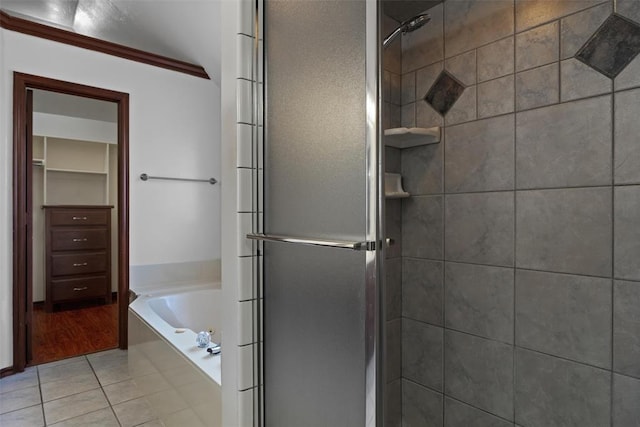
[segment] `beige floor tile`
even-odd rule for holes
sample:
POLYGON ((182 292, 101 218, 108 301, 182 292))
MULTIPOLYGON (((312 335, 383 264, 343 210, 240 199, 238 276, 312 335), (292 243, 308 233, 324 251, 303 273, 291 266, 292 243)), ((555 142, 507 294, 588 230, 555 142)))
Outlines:
POLYGON ((104 351, 88 354, 85 356, 91 361, 95 361, 100 359, 107 358, 127 356, 127 350, 123 350, 117 348, 104 351))
POLYGON ((44 403, 44 411, 47 424, 52 424, 92 412, 109 406, 107 399, 101 389, 97 389, 69 396, 59 399, 44 403))
POLYGON ((52 362, 47 363, 38 365, 37 367, 41 369, 65 365, 70 363, 74 363, 87 360, 85 359, 87 358, 83 355, 81 356, 71 357, 64 359, 59 360, 52 362))
POLYGON ((44 402, 46 402, 79 393, 99 388, 100 386, 94 373, 92 371, 84 374, 74 376, 60 380, 46 383, 41 385, 42 398, 44 402))
POLYGON ((153 420, 140 425, 139 427, 166 427, 164 423, 162 421, 158 420, 153 420))
POLYGON ((20 409, 25 408, 41 403, 40 393, 38 385, 26 388, 4 393, 0 395, 0 414, 2 414, 20 409))
POLYGON ((40 427, 44 426, 42 405, 37 405, 0 415, 0 426, 5 427, 40 427))
POLYGON ((138 386, 134 380, 125 381, 109 385, 103 388, 106 395, 111 405, 115 405, 123 402, 144 396, 144 393, 138 386))
POLYGON ((37 369, 34 367, 28 369, 21 373, 16 374, 0 379, 0 394, 4 393, 18 390, 38 385, 37 369))
POLYGON ((116 383, 131 379, 126 352, 121 350, 117 350, 121 353, 112 353, 91 360, 90 362, 102 386, 116 383))
POLYGON ((40 383, 43 384, 50 382, 57 381, 80 375, 91 373, 92 371, 86 359, 80 359, 80 360, 66 364, 46 367, 39 367, 38 372, 39 370, 40 383))
POLYGON ((121 350, 117 349, 117 352, 113 351, 104 352, 107 354, 97 353, 101 356, 88 357, 89 362, 94 369, 99 369, 109 367, 109 368, 116 367, 120 367, 127 366, 128 361, 128 357, 126 351, 121 350))
POLYGON ((76 417, 54 424, 55 427, 86 427, 90 426, 101 427, 119 427, 119 424, 111 408, 105 408, 100 410, 76 417))
POLYGON ((124 381, 131 379, 127 367, 116 366, 114 367, 104 367, 96 369, 95 370, 96 375, 100 383, 103 387, 112 384, 124 381))
POLYGON ((157 418, 148 402, 143 398, 138 398, 113 406, 115 412, 118 419, 123 427, 129 427, 136 426, 143 423, 151 421, 157 418))

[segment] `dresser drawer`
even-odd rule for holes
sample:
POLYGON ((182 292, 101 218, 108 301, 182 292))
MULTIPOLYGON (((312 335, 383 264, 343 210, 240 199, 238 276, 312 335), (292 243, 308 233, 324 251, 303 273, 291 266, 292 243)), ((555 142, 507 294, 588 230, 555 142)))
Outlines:
POLYGON ((60 276, 81 274, 96 273, 106 271, 107 265, 107 254, 103 252, 101 253, 71 254, 55 254, 51 255, 51 272, 52 276, 60 276))
POLYGON ((106 228, 98 229, 70 229, 62 228, 51 230, 51 251, 69 251, 76 250, 99 249, 106 249, 109 236, 106 228))
POLYGON ((70 225, 80 226, 87 225, 106 225, 109 219, 110 211, 102 209, 57 209, 50 213, 51 226, 70 225))
POLYGON ((108 291, 108 285, 106 276, 95 277, 75 279, 57 280, 52 281, 51 288, 52 298, 54 302, 66 300, 94 297, 104 297, 108 291))

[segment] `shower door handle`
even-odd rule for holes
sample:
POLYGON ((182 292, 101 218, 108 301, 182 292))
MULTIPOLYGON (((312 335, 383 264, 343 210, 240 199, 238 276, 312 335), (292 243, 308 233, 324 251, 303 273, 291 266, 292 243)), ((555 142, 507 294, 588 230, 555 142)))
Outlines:
POLYGON ((374 251, 376 246, 374 241, 346 241, 328 240, 302 237, 298 237, 255 233, 251 233, 246 235, 247 238, 251 240, 289 243, 316 246, 328 247, 361 251, 374 251))

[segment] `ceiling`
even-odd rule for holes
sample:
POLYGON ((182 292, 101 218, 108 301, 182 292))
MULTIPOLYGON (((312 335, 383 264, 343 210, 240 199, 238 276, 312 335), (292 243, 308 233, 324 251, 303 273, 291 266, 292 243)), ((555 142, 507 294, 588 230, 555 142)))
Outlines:
POLYGON ((103 121, 113 123, 117 123, 117 115, 118 107, 117 103, 77 96, 42 90, 33 90, 33 111, 37 113, 43 113, 103 121))
POLYGON ((0 0, 1 8, 11 14, 78 33, 203 66, 214 82, 220 83, 220 0, 0 0))

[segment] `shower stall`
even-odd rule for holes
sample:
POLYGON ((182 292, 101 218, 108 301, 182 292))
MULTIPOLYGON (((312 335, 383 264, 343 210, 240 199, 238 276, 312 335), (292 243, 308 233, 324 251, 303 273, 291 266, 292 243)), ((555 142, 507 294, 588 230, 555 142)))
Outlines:
POLYGON ((261 345, 256 347, 259 425, 270 427, 307 426, 411 426, 640 427, 640 121, 640 9, 636 0, 559 0, 333 1, 257 1, 253 141, 259 163, 253 184, 256 209, 250 239, 255 240, 259 300, 256 316, 261 345))

